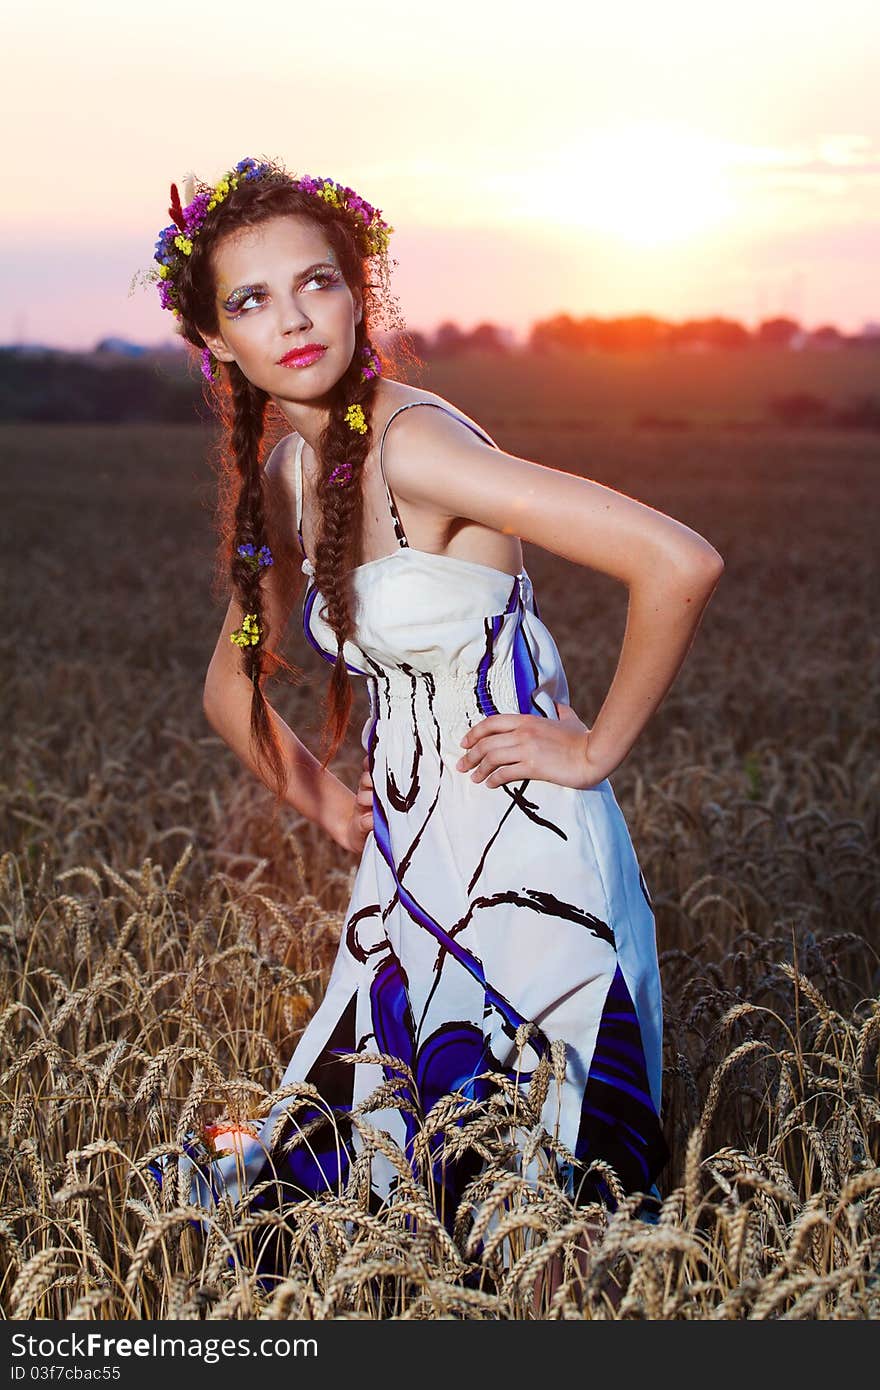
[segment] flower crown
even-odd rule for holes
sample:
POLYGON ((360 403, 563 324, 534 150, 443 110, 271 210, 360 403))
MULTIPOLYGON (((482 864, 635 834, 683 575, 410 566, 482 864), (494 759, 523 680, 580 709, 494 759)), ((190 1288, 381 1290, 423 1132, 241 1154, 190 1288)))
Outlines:
POLYGON ((182 207, 177 185, 172 183, 169 213, 173 220, 160 234, 155 246, 154 260, 158 263, 153 275, 157 282, 161 305, 180 319, 176 282, 180 270, 193 251, 194 242, 209 215, 242 182, 271 176, 289 181, 291 185, 353 215, 359 224, 363 250, 367 256, 385 255, 393 228, 383 220, 381 213, 353 190, 330 179, 305 176, 294 178, 276 165, 246 157, 220 179, 214 187, 199 192, 186 207, 182 207))

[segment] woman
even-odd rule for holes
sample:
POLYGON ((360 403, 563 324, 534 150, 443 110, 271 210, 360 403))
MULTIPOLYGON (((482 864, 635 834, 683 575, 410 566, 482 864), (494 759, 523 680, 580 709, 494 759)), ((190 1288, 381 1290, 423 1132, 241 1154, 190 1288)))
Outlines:
MULTIPOLYGON (((281 800, 318 823, 360 861, 327 993, 296 1048, 281 1085, 316 1087, 282 1100, 254 1133, 213 1131, 218 1146, 191 1175, 201 1203, 264 1183, 253 1205, 264 1207, 343 1188, 362 1143, 355 1112, 380 1084, 386 1103, 363 1114, 418 1167, 416 1139, 435 1105, 454 1094, 485 1101, 506 1087, 543 1125, 550 1142, 522 1166, 531 1183, 550 1170, 577 1202, 614 1201, 621 1191, 657 1195, 655 1181, 669 1154, 660 1126, 661 998, 651 900, 608 778, 630 751, 682 664, 724 564, 714 547, 688 527, 607 487, 506 453, 449 401, 389 378, 371 336, 388 306, 388 227, 377 210, 333 181, 291 177, 280 165, 244 160, 213 189, 203 184, 184 209, 172 188, 172 225, 156 243, 160 292, 227 403, 235 520, 225 545, 234 593, 205 682, 204 709, 213 727, 281 800), (630 589, 626 632, 614 680, 591 729, 569 707, 566 677, 523 565, 522 540, 619 579, 630 589), (284 663, 273 653, 301 591, 280 562, 285 534, 298 537, 305 588, 303 619, 306 638, 332 666, 321 763, 265 701, 265 676, 284 663), (356 794, 326 767, 347 731, 353 680, 365 681, 371 709, 362 734, 366 767, 356 794), (270 400, 291 428, 262 468, 259 445, 270 400), (619 1184, 587 1169, 595 1158, 613 1166, 619 1184)), ((440 1131, 431 1142, 429 1182, 450 1231, 462 1193, 483 1163, 476 1147, 448 1156, 440 1131)), ((400 1178, 395 1162, 376 1152, 369 1177, 374 1208, 391 1196, 400 1178)))

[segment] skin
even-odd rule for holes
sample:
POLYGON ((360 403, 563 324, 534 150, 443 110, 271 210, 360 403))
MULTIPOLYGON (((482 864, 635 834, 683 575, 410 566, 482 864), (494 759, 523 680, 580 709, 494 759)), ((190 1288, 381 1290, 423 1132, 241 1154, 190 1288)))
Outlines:
MULTIPOLYGON (((447 538, 424 547, 499 568, 500 547, 509 555, 524 540, 622 581, 630 591, 626 630, 613 684, 591 728, 567 704, 557 703, 558 720, 506 712, 480 720, 466 733, 456 771, 492 788, 533 778, 581 789, 595 788, 620 765, 668 691, 692 643, 699 621, 724 568, 721 556, 703 537, 669 516, 598 483, 492 448, 443 411, 402 411, 386 440, 383 464, 412 546, 419 533, 447 538)), ((332 282, 304 278, 301 273, 314 262, 333 262, 325 232, 305 217, 286 216, 222 239, 213 253, 220 326, 206 341, 220 361, 235 361, 250 380, 267 391, 289 423, 314 451, 327 417, 331 390, 351 363, 363 303, 341 277, 332 282), (278 363, 293 346, 324 343, 328 349, 315 365, 295 370, 278 363), (259 283, 261 291, 230 309, 229 295, 259 283)), ((359 857, 372 828, 372 786, 366 766, 356 793, 348 790, 320 764, 272 710, 291 768, 288 800, 298 811, 321 824, 340 845, 359 857)), ((241 731, 251 699, 228 639, 242 617, 233 600, 206 679, 204 707, 210 721, 248 763, 241 731)), ((443 399, 382 378, 376 389, 374 426, 404 399, 443 399)), ((285 628, 296 596, 276 592, 273 569, 265 577, 270 634, 285 628)), ((267 462, 266 475, 275 476, 280 457, 267 462)))
POLYGON ((290 424, 314 449, 329 412, 329 392, 350 365, 355 346, 355 329, 362 316, 362 300, 343 280, 337 259, 324 231, 306 218, 286 216, 231 235, 219 241, 212 258, 216 289, 218 333, 204 336, 207 345, 221 362, 235 361, 248 379, 268 393, 290 424), (327 350, 315 364, 300 369, 279 365, 279 359, 291 350, 312 344, 326 344, 327 350), (315 262, 334 272, 336 281, 307 278, 300 274, 315 262), (229 307, 229 296, 245 288, 260 287, 249 299, 240 299, 235 309, 229 307))

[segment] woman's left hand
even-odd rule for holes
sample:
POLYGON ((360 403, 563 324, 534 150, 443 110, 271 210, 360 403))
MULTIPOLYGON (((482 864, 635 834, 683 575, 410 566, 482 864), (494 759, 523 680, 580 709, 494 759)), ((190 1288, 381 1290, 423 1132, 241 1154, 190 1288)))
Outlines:
POLYGON ((358 857, 362 854, 366 841, 373 830, 372 806, 373 802, 373 787, 369 764, 369 754, 364 757, 362 775, 351 805, 350 819, 346 824, 343 838, 340 842, 342 846, 358 857))
POLYGON ((455 767, 464 772, 472 769, 472 780, 493 787, 529 779, 540 780, 580 789, 595 787, 606 775, 591 764, 589 757, 590 730, 567 704, 555 701, 558 720, 533 715, 503 714, 489 716, 467 731, 461 742, 465 752, 455 767))

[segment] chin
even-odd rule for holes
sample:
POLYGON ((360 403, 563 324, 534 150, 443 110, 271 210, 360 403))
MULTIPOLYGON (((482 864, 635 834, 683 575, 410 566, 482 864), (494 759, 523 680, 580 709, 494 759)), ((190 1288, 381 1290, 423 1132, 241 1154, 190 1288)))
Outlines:
POLYGON ((273 372, 273 387, 265 389, 277 389, 283 394, 290 394, 299 399, 315 399, 330 392, 344 374, 345 367, 334 361, 328 361, 326 357, 309 368, 287 367, 276 365, 273 372))

